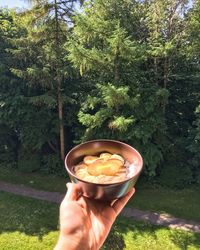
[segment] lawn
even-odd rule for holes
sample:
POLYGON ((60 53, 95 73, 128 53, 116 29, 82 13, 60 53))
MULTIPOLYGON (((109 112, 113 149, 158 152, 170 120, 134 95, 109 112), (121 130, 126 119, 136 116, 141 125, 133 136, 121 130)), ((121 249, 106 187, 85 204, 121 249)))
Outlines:
MULTIPOLYGON (((53 203, 46 202, 2 192, 0 194, 0 250, 30 250, 35 249, 40 250, 52 250, 58 238, 58 205, 53 203)), ((145 249, 152 250, 187 250, 196 250, 200 248, 200 234, 196 234, 183 231, 148 225, 144 223, 139 223, 132 220, 127 220, 121 217, 122 218, 118 218, 102 250, 120 250, 124 249, 131 250, 141 250, 145 249)))
POLYGON ((200 194, 200 188, 192 187, 194 188, 187 188, 179 190, 176 190, 165 187, 159 186, 160 185, 150 187, 150 185, 139 181, 136 185, 136 192, 134 198, 129 201, 128 206, 133 207, 138 208, 144 210, 148 210, 161 213, 164 213, 181 218, 198 221, 200 222, 200 198, 199 200, 200 194))
MULTIPOLYGON (((200 221, 200 198, 199 200, 200 192, 200 188, 198 187, 187 188, 180 190, 176 190, 164 187, 157 185, 152 185, 149 183, 145 183, 141 177, 136 184, 136 193, 134 197, 130 201, 128 205, 130 207, 134 207, 139 209, 148 210, 161 213, 165 213, 174 216, 186 219, 192 219, 190 220, 200 221)), ((14 169, 13 170, 0 167, 0 180, 9 182, 13 183, 22 184, 35 188, 50 191, 55 191, 63 193, 66 191, 65 183, 69 180, 66 174, 66 178, 62 177, 48 176, 35 173, 29 173, 25 174, 14 169)))
POLYGON ((26 173, 19 171, 15 169, 0 167, 0 181, 4 181, 16 184, 23 184, 30 187, 42 190, 59 192, 64 193, 66 189, 66 182, 70 180, 69 179, 66 173, 66 178, 52 175, 48 175, 35 173, 26 173))

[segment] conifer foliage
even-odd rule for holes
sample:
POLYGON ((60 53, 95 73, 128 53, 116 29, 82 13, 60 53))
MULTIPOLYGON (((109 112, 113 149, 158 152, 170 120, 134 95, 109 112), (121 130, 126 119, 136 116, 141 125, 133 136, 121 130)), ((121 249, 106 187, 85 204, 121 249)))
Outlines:
POLYGON ((4 9, 0 9, 0 165, 13 166, 30 171, 40 170, 58 174, 63 170, 62 162, 67 151, 72 146, 85 140, 106 138, 124 141, 138 149, 143 155, 145 166, 145 174, 150 177, 161 176, 165 173, 187 173, 187 177, 180 177, 182 183, 199 182, 200 170, 200 162, 199 153, 200 145, 199 70, 200 48, 199 44, 200 24, 200 1, 174 0, 148 0, 144 1, 134 0, 90 0, 86 1, 64 0, 34 0, 30 9, 19 12, 4 9))

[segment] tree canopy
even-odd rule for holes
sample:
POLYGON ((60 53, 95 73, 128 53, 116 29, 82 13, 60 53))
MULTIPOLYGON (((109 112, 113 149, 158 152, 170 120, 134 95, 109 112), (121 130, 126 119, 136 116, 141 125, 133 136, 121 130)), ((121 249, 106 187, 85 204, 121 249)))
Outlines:
POLYGON ((0 9, 0 164, 31 171, 38 170, 58 174, 63 173, 62 162, 67 151, 74 145, 83 141, 92 139, 109 138, 123 141, 130 144, 140 151, 144 159, 145 167, 144 173, 147 177, 176 178, 175 185, 187 184, 200 182, 200 105, 199 101, 200 91, 200 69, 199 65, 200 57, 200 1, 174 0, 148 0, 144 1, 118 0, 62 1, 34 1, 31 9, 18 12, 14 10, 0 9))

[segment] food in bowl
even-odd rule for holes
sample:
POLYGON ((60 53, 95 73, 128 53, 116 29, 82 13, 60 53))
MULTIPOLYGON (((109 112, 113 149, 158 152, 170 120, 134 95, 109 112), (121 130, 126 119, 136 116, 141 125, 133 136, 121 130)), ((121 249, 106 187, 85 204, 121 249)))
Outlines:
MULTIPOLYGON (((70 178, 72 182, 78 184, 81 188, 83 192, 83 196, 93 199, 105 201, 117 199, 127 194, 134 186, 142 170, 143 162, 142 158, 140 154, 136 149, 129 145, 119 141, 110 140, 102 139, 97 139, 99 140, 88 141, 78 145, 73 148, 67 155, 65 159, 65 166, 70 178), (84 176, 82 177, 80 173, 85 172, 87 165, 98 159, 105 158, 109 159, 111 155, 115 155, 115 158, 121 157, 125 160, 122 169, 126 166, 126 171, 124 177, 116 180, 117 177, 109 176, 104 174, 102 178, 105 178, 102 180, 100 180, 101 175, 97 172, 98 175, 92 175, 87 172, 86 173, 88 177, 84 176), (79 177, 75 174, 79 168, 84 170, 80 171, 79 176, 79 177)), ((117 174, 113 175, 117 176, 117 174)), ((85 175, 84 173, 81 174, 85 175)))
POLYGON ((76 176, 82 180, 92 183, 107 184, 120 182, 132 177, 135 173, 134 169, 134 165, 133 163, 131 164, 120 155, 118 154, 112 154, 108 152, 103 152, 98 155, 99 156, 89 155, 85 156, 81 162, 74 166, 74 171, 76 176))

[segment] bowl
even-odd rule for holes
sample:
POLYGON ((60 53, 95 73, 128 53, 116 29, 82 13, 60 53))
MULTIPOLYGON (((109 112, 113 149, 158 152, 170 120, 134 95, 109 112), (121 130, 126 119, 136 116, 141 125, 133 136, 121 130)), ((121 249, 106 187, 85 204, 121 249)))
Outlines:
POLYGON ((101 139, 103 140, 98 140, 88 141, 84 143, 80 144, 76 146, 66 155, 65 162, 65 166, 70 178, 73 183, 78 183, 81 187, 83 191, 83 195, 86 197, 99 200, 112 200, 117 199, 127 194, 135 184, 142 170, 143 160, 139 152, 131 146, 122 142, 118 141, 111 140, 107 140, 101 139), (85 156, 90 155, 98 155, 103 152, 108 152, 112 154, 118 154, 120 155, 134 167, 134 173, 128 178, 120 182, 114 183, 105 184, 93 183, 88 182, 81 179, 76 176, 74 170, 74 166, 81 162, 85 156))

